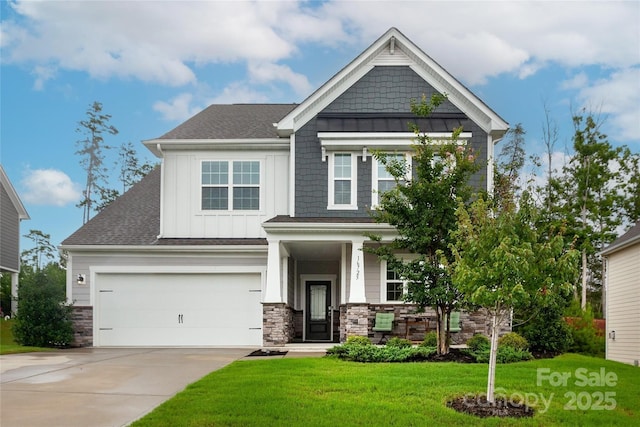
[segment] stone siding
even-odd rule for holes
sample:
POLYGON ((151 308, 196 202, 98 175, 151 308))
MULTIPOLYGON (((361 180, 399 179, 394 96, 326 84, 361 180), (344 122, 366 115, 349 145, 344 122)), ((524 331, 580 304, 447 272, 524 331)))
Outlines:
POLYGON ((91 347, 93 344, 93 306, 74 306, 71 317, 72 319, 74 335, 72 346, 77 347, 91 347))
POLYGON ((292 341, 295 334, 294 327, 294 311, 285 303, 263 303, 263 346, 267 347, 272 346, 283 346, 292 341))
POLYGON ((369 303, 362 303, 360 304, 347 304, 345 308, 344 321, 345 339, 351 336, 368 336, 369 328, 369 303))

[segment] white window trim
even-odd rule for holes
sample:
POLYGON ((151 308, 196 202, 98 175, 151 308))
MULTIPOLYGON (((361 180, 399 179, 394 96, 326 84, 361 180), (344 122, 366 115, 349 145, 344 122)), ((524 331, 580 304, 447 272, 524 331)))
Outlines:
MULTIPOLYGON (((379 201, 378 180, 379 182, 378 169, 379 161, 373 156, 372 169, 372 198, 371 205, 373 209, 377 209, 379 205, 379 201)), ((398 153, 399 154, 403 154, 405 161, 409 166, 406 172, 405 179, 407 181, 411 180, 412 170, 412 157, 411 153, 398 153)), ((394 154, 392 153, 386 153, 389 154, 394 154)))
MULTIPOLYGON (((387 260, 381 260, 380 265, 380 299, 381 303, 406 304, 408 302, 401 300, 387 300, 387 260)), ((403 280, 403 296, 407 294, 408 288, 407 282, 403 280)))
POLYGON ((328 205, 327 210, 358 210, 357 201, 357 154, 359 153, 338 151, 340 152, 332 152, 328 154, 328 205), (351 199, 350 204, 336 204, 334 199, 335 181, 334 170, 335 158, 335 154, 351 154, 351 199))
POLYGON ((200 161, 199 180, 199 211, 204 214, 211 214, 227 212, 246 213, 253 213, 262 212, 265 203, 264 196, 264 162, 259 159, 205 159, 200 161), (252 184, 247 184, 235 185, 233 182, 233 166, 234 162, 259 162, 259 179, 260 181, 258 185, 252 184), (226 162, 228 165, 227 185, 214 185, 202 184, 202 176, 203 164, 206 162, 226 162), (227 209, 202 209, 202 188, 207 187, 228 188, 228 204, 227 209), (250 187, 259 189, 258 208, 254 210, 242 209, 233 209, 233 191, 234 187, 250 187))

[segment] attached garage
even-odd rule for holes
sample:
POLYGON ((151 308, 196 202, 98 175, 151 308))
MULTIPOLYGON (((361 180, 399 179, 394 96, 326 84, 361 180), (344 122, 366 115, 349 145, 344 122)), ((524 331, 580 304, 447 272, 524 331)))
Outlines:
POLYGON ((257 273, 109 273, 95 273, 94 280, 94 345, 100 346, 262 346, 261 274, 257 273))

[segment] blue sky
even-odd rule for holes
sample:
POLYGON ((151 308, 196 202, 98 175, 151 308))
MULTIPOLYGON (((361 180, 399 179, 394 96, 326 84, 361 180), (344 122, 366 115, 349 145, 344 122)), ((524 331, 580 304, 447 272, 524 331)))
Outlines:
POLYGON ((34 228, 49 234, 56 245, 82 225, 82 210, 76 207, 85 176, 76 154, 77 124, 94 101, 100 101, 120 134, 106 139, 114 147, 132 141, 141 158, 153 160, 140 141, 160 136, 211 103, 300 102, 391 27, 395 26, 511 124, 522 123, 525 129, 529 154, 543 154, 542 129, 546 109, 560 131, 553 160, 560 166, 572 134, 571 112, 584 107, 606 118, 602 129, 614 145, 626 144, 635 152, 640 152, 640 2, 552 2, 387 2, 383 1, 263 2, 84 1, 48 1, 42 2, 4 1, 0 2, 0 160, 32 219, 22 223, 23 234, 34 228))

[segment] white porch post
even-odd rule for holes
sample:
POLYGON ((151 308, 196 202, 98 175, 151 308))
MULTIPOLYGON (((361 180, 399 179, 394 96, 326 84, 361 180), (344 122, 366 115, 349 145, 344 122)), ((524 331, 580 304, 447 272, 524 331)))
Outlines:
POLYGON ((349 298, 348 303, 366 303, 364 273, 364 256, 363 249, 364 237, 362 238, 352 240, 351 269, 350 281, 349 298))
POLYGON ((268 247, 267 272, 266 287, 264 301, 266 303, 279 303, 283 302, 282 297, 282 282, 281 265, 280 244, 280 240, 268 240, 268 247))
POLYGON ((11 316, 15 315, 17 312, 18 308, 18 304, 16 300, 15 299, 18 295, 18 287, 19 273, 11 273, 11 316))

